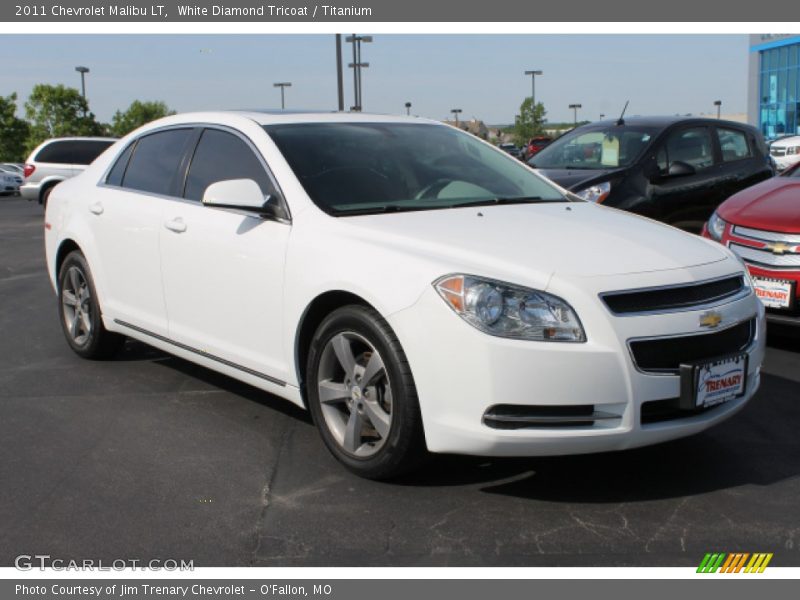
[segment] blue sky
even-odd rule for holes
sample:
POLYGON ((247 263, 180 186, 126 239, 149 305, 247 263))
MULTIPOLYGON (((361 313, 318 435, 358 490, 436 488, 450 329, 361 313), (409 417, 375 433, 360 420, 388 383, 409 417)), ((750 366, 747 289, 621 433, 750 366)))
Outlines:
MULTIPOLYGON (((578 118, 597 119, 600 113, 616 116, 628 98, 631 102, 628 114, 714 113, 713 100, 723 100, 723 113, 746 112, 747 35, 404 35, 382 34, 363 46, 362 59, 372 65, 363 71, 364 107, 368 112, 403 113, 406 100, 413 103, 412 113, 438 119, 448 118, 451 107, 463 108, 462 118, 478 117, 490 124, 511 123, 521 101, 530 93, 530 78, 523 75, 525 69, 542 69, 545 74, 536 80, 537 100, 544 102, 550 121, 572 120, 571 102, 583 104, 578 118)), ((75 65, 88 65, 87 92, 91 108, 100 120, 109 121, 115 110, 127 107, 133 99, 162 100, 179 112, 203 109, 280 107, 280 95, 272 82, 291 81, 294 87, 287 89, 287 108, 336 109, 334 35, 263 35, 7 35, 0 37, 0 55, 3 59, 2 96, 17 92, 23 103, 35 83, 61 83, 78 88, 81 83, 75 65)), ((345 106, 353 104, 351 71, 345 68, 345 106)), ((345 64, 352 59, 349 43, 343 44, 345 64)))

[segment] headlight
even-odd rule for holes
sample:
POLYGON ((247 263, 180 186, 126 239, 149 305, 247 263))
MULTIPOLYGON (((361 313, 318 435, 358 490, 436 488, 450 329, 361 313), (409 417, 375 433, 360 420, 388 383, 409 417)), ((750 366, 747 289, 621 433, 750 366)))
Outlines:
POLYGON ((434 282, 434 287, 449 306, 466 321, 483 332, 502 337, 541 341, 586 342, 586 337, 582 326, 572 307, 563 300, 551 294, 496 281, 467 275, 449 275, 434 282))
POLYGON ((715 211, 710 218, 707 225, 708 231, 711 238, 717 241, 721 240, 727 224, 715 211))
POLYGON ((588 187, 575 193, 582 199, 591 202, 600 203, 606 199, 610 192, 611 188, 610 182, 603 182, 588 187))

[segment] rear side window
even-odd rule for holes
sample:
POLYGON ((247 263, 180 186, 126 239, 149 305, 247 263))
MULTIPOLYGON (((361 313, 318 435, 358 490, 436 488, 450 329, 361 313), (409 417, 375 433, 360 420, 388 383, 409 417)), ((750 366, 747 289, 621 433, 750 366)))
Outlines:
POLYGON ((61 164, 72 164, 74 152, 74 142, 70 141, 54 141, 41 149, 34 158, 34 162, 61 164))
POLYGON ((717 133, 721 149, 723 162, 729 162, 748 158, 752 155, 745 133, 741 131, 730 129, 718 128, 717 133))
POLYGON ((264 168, 252 149, 239 137, 230 133, 213 129, 206 129, 202 134, 192 160, 187 177, 184 197, 191 200, 201 201, 204 193, 208 186, 216 182, 237 179, 252 179, 258 184, 265 195, 274 193, 274 189, 264 168))
POLYGON ((175 129, 147 135, 139 139, 125 171, 122 183, 122 187, 146 192, 169 195, 173 192, 179 166, 187 145, 192 133, 192 129, 175 129))
POLYGON ((73 144, 73 155, 72 160, 73 164, 86 165, 90 164, 103 152, 115 142, 112 141, 80 141, 73 144))
POLYGON ((106 179, 106 184, 117 186, 121 186, 122 182, 130 157, 135 146, 134 142, 127 147, 115 162, 106 179))
POLYGON ((709 129, 704 127, 697 127, 673 132, 669 137, 665 145, 657 154, 659 167, 662 171, 666 171, 672 163, 679 161, 689 164, 698 171, 712 166, 714 162, 712 140, 709 129))

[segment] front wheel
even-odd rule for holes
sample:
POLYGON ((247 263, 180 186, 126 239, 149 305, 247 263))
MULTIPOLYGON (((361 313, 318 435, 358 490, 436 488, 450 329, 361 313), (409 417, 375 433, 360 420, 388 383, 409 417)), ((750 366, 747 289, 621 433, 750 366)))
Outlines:
POLYGON ((59 271, 59 313, 62 329, 69 345, 81 357, 93 359, 103 359, 112 357, 119 348, 124 340, 123 336, 107 331, 104 327, 96 292, 88 265, 81 252, 73 251, 65 259, 59 271))
POLYGON ((408 362, 398 340, 386 321, 375 310, 354 304, 336 310, 322 322, 312 341, 307 368, 307 393, 310 411, 326 445, 333 455, 355 474, 372 479, 387 479, 409 471, 418 466, 426 454, 423 431, 416 390, 408 362))

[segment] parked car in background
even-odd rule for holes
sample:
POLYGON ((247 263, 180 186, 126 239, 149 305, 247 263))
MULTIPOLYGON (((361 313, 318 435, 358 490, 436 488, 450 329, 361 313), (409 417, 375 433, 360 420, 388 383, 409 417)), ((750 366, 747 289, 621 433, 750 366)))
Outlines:
POLYGON ((699 232, 716 207, 730 196, 773 175, 763 136, 757 129, 744 124, 712 119, 672 117, 635 117, 617 121, 605 121, 582 126, 562 136, 527 162, 550 179, 586 200, 634 212, 694 232, 699 232))
POLYGON ((22 176, 13 169, 2 166, 0 166, 0 195, 18 195, 23 181, 22 176))
POLYGON ((800 284, 800 163, 796 163, 780 176, 770 179, 736 194, 723 203, 712 216, 703 231, 703 235, 728 246, 746 263, 753 281, 755 291, 767 308, 768 318, 772 321, 800 326, 800 300, 797 295, 800 284))
POLYGON ((29 156, 24 167, 24 182, 20 188, 21 195, 29 200, 45 205, 54 186, 64 180, 79 174, 103 152, 115 142, 115 138, 87 137, 75 137, 71 138, 56 138, 48 140, 39 145, 29 156))
POLYGON ((800 162, 800 136, 790 136, 777 139, 769 144, 769 151, 774 161, 778 171, 782 171, 800 162))
POLYGON ((554 140, 548 136, 537 136, 539 137, 534 137, 529 140, 524 149, 524 158, 528 160, 537 154, 551 143, 554 140))
POLYGON ((522 154, 519 148, 515 144, 511 143, 500 143, 498 146, 500 149, 512 156, 519 159, 522 159, 522 154))
POLYGON ((410 469, 429 451, 491 456, 522 456, 600 452, 643 446, 700 432, 740 411, 758 389, 764 350, 764 308, 754 295, 744 267, 729 250, 715 243, 633 215, 578 200, 494 146, 460 130, 435 121, 355 113, 314 114, 213 112, 172 116, 151 123, 120 141, 82 174, 55 187, 46 209, 44 227, 47 268, 55 292, 65 341, 80 357, 110 357, 126 335, 271 392, 309 410, 326 446, 339 461, 363 477, 386 478, 410 469))
POLYGON ((16 173, 22 177, 24 173, 24 167, 22 164, 14 163, 0 163, 0 169, 11 171, 16 173))

